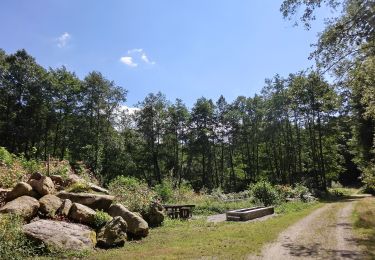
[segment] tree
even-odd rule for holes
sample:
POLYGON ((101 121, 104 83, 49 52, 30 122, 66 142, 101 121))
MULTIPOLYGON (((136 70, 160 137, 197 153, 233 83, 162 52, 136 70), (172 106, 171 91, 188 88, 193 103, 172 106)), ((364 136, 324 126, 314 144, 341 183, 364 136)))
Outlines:
POLYGON ((166 96, 159 92, 156 94, 150 93, 143 101, 138 104, 139 110, 136 114, 135 120, 138 131, 140 132, 144 139, 143 150, 144 158, 143 167, 144 174, 150 185, 155 180, 159 183, 161 183, 163 177, 163 173, 161 167, 161 150, 164 142, 163 137, 165 133, 165 126, 167 118, 167 108, 168 106, 166 96), (152 172, 148 171, 152 170, 152 172))
POLYGON ((313 1, 295 0, 285 0, 280 8, 284 18, 293 18, 301 6, 305 7, 304 13, 300 19, 305 23, 305 28, 310 29, 310 23, 315 17, 314 10, 322 5, 335 9, 341 7, 341 11, 338 16, 329 20, 325 29, 320 35, 315 50, 311 55, 316 61, 318 68, 325 72, 329 71, 336 76, 336 85, 345 90, 341 93, 349 102, 343 103, 348 106, 353 126, 352 131, 353 140, 347 140, 351 147, 355 156, 353 159, 362 171, 371 172, 375 177, 375 172, 372 172, 374 162, 375 132, 375 119, 372 115, 374 110, 374 83, 372 79, 374 71, 375 39, 375 2, 372 0, 317 0, 313 1))

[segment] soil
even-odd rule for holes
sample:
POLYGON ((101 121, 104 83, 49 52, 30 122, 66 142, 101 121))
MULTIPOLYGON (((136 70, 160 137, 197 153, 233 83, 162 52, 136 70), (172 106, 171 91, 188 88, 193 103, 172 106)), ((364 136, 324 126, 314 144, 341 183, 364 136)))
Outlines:
POLYGON ((248 259, 342 259, 363 259, 364 257, 352 233, 352 225, 351 216, 356 202, 361 198, 357 196, 338 202, 330 203, 316 210, 312 213, 287 229, 279 235, 278 239, 274 242, 265 246, 259 256, 250 255, 248 259))

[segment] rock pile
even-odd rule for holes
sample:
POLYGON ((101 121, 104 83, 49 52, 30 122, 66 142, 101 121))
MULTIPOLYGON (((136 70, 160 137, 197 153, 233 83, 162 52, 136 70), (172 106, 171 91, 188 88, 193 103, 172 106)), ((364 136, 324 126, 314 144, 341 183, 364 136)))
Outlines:
POLYGON ((106 189, 90 183, 89 187, 96 193, 78 193, 63 191, 67 186, 81 181, 77 175, 70 176, 65 180, 58 176, 44 176, 39 173, 34 173, 27 182, 20 182, 11 190, 2 190, 7 203, 0 208, 0 213, 16 214, 24 218, 27 223, 23 227, 23 231, 29 238, 43 243, 47 246, 67 250, 83 250, 92 249, 96 246, 104 248, 123 246, 128 238, 139 239, 147 236, 149 231, 149 220, 151 226, 159 226, 164 219, 162 206, 151 207, 151 211, 145 216, 146 220, 138 213, 129 211, 125 206, 118 203, 114 204, 114 196, 108 195, 109 193, 106 189), (110 214, 107 221, 98 226, 96 219, 99 210, 110 214))

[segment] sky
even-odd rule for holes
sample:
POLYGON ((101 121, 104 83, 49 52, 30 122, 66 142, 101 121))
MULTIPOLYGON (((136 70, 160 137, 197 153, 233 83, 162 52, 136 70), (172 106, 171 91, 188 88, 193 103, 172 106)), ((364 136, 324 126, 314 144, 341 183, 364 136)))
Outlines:
MULTIPOLYGON (((190 108, 199 97, 212 98, 215 102, 221 94, 230 102, 240 95, 251 96, 260 92, 266 78, 271 78, 277 73, 283 76, 308 68, 315 63, 307 58, 313 49, 310 45, 316 42, 318 32, 323 30, 324 24, 321 20, 317 20, 308 32, 302 26, 294 27, 293 22, 284 20, 279 10, 282 1, 274 0, 152 0, 113 0, 103 1, 81 0, 1 0, 0 5, 0 47, 9 54, 23 48, 45 68, 65 66, 82 79, 91 71, 99 71, 107 78, 128 91, 126 106, 131 107, 143 100, 148 93, 162 91, 172 103, 176 98, 181 98, 190 108)), ((322 16, 326 10, 321 10, 322 16)))

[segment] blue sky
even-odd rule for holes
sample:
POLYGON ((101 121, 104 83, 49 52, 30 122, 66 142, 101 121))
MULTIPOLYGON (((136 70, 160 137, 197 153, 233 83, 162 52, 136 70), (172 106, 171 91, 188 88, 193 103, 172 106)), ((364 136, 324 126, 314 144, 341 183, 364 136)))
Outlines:
POLYGON ((161 91, 172 101, 176 98, 181 98, 190 108, 201 95, 216 100, 222 93, 230 102, 240 95, 252 96, 263 87, 265 78, 269 78, 278 73, 283 76, 310 67, 314 63, 306 58, 312 50, 310 44, 315 42, 317 33, 325 27, 322 21, 314 22, 312 30, 306 31, 301 27, 293 27, 292 22, 283 20, 279 8, 282 1, 270 0, 157 0, 121 0, 115 1, 63 0, 1 0, 0 8, 0 47, 10 54, 24 47, 43 67, 57 67, 64 65, 82 78, 90 71, 97 70, 129 91, 127 105, 132 106, 143 99, 148 93, 161 91))

